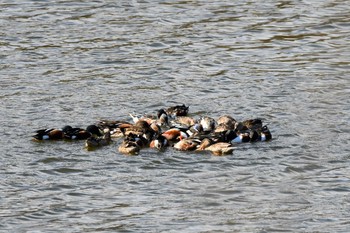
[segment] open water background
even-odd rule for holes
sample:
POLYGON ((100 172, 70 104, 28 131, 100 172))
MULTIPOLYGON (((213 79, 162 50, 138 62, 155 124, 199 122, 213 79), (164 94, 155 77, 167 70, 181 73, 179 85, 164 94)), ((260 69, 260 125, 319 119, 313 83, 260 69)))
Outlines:
POLYGON ((167 1, 135 0, 131 1, 1 0, 0 5, 0 142, 0 232, 293 232, 350 232, 350 126, 350 3, 344 0, 210 1, 167 1), (162 153, 147 149, 138 156, 124 156, 117 152, 118 142, 108 147, 86 152, 82 142, 53 142, 37 143, 30 141, 33 131, 40 128, 61 127, 67 124, 84 127, 102 118, 128 120, 128 113, 154 113, 157 109, 183 103, 190 106, 190 115, 208 115, 215 118, 228 113, 239 120, 261 116, 269 126, 274 138, 271 142, 239 145, 231 156, 217 157, 207 154, 185 153, 170 149, 162 153))

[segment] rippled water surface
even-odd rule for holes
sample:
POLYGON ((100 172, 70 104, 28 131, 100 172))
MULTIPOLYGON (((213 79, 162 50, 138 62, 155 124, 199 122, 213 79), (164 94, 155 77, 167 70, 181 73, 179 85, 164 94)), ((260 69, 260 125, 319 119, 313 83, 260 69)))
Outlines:
POLYGON ((0 119, 1 123, 0 190, 0 232, 350 232, 350 152, 349 147, 350 97, 350 3, 341 0, 311 1, 286 0, 268 1, 95 1, 43 0, 39 1, 2 0, 0 4, 0 119), (217 157, 207 154, 183 153, 170 149, 162 153, 147 148, 138 156, 124 156, 117 152, 118 141, 108 147, 86 152, 82 142, 32 142, 30 137, 35 129, 50 127, 61 127, 67 124, 83 127, 102 118, 128 120, 128 112, 151 113, 160 108, 182 103, 189 105, 191 116, 208 115, 216 118, 223 114, 229 114, 239 120, 260 116, 269 126, 274 138, 271 142, 239 145, 232 155, 217 157))

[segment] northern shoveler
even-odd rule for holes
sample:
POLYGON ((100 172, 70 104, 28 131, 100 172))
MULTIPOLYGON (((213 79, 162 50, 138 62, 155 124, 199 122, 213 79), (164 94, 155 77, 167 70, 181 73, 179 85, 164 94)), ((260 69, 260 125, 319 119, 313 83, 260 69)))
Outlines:
POLYGON ((144 121, 148 123, 150 125, 153 123, 155 123, 159 125, 160 126, 169 126, 169 121, 168 116, 164 109, 161 109, 157 111, 156 115, 150 115, 138 116, 130 113, 129 115, 132 119, 135 124, 139 121, 144 121))
POLYGON ((260 135, 261 139, 261 141, 267 141, 272 139, 272 136, 270 131, 267 126, 268 125, 266 125, 262 127, 260 135))
POLYGON ((247 133, 238 133, 234 130, 228 130, 226 131, 221 132, 218 134, 219 140, 217 141, 223 142, 236 143, 249 142, 250 140, 249 134, 247 133))
POLYGON ((235 148, 236 147, 233 147, 231 143, 221 142, 217 142, 205 148, 204 150, 212 152, 212 154, 219 156, 223 155, 232 154, 232 153, 235 148))
POLYGON ((203 126, 201 124, 197 123, 195 124, 188 128, 190 129, 186 130, 187 135, 191 136, 189 137, 194 137, 199 135, 203 133, 204 131, 203 126))
POLYGON ((163 136, 169 141, 175 141, 180 140, 186 138, 188 138, 188 136, 185 132, 180 129, 176 128, 172 128, 166 131, 161 134, 163 136))
POLYGON ((215 129, 216 123, 216 122, 213 118, 205 116, 200 119, 200 124, 202 125, 203 129, 203 131, 210 132, 211 132, 215 129))
POLYGON ((259 134, 256 130, 252 130, 249 132, 250 142, 255 142, 261 140, 261 136, 259 134))
POLYGON ((206 138, 202 139, 200 144, 199 145, 197 149, 198 151, 202 151, 206 149, 204 148, 206 148, 213 144, 214 143, 212 139, 210 138, 206 138))
POLYGON ((199 142, 195 140, 191 139, 183 139, 178 142, 174 144, 174 148, 181 151, 191 151, 196 150, 198 145, 199 145, 199 142))
POLYGON ((252 130, 261 129, 262 127, 262 120, 258 118, 256 119, 251 119, 245 120, 242 122, 244 130, 245 129, 254 129, 252 130))
POLYGON ((171 122, 172 125, 180 125, 188 127, 195 125, 198 121, 195 118, 187 116, 180 116, 178 117, 177 117, 172 121, 171 122))
POLYGON ((65 131, 66 132, 72 129, 72 127, 68 125, 66 127, 65 125, 62 129, 56 128, 50 128, 37 130, 35 135, 32 136, 34 139, 39 141, 44 140, 57 140, 64 139, 65 135, 65 131))
POLYGON ((169 146, 173 146, 177 150, 185 151, 189 150, 210 151, 215 155, 231 154, 235 143, 266 141, 273 139, 271 133, 267 126, 263 124, 262 120, 257 118, 240 121, 236 121, 233 117, 226 115, 220 116, 216 121, 212 118, 207 116, 199 118, 195 118, 187 116, 189 107, 184 104, 158 110, 154 115, 137 116, 130 114, 134 122, 102 120, 95 125, 89 125, 86 129, 78 128, 74 128, 68 125, 61 129, 55 128, 51 128, 37 130, 33 138, 38 141, 43 140, 57 140, 64 139, 75 140, 86 139, 85 144, 88 149, 107 145, 111 143, 111 137, 123 137, 123 141, 118 148, 118 151, 125 154, 138 154, 141 149, 147 147, 155 148, 160 150, 169 146))
POLYGON ((222 115, 224 116, 220 116, 217 121, 217 124, 225 124, 234 126, 234 125, 236 121, 234 118, 228 115, 222 115))
POLYGON ((250 137, 249 133, 240 133, 236 135, 238 136, 234 138, 229 142, 234 143, 241 143, 250 142, 250 137))
POLYGON ((139 154, 141 148, 140 147, 137 143, 136 141, 124 140, 123 141, 118 148, 118 151, 123 154, 134 155, 135 155, 139 154))
POLYGON ((124 154, 138 154, 141 149, 145 147, 149 144, 149 141, 145 138, 142 136, 137 135, 132 133, 129 133, 128 136, 126 136, 120 146, 118 147, 118 151, 124 154))
POLYGON ((178 105, 170 107, 165 110, 167 114, 174 117, 181 116, 187 116, 189 110, 189 106, 185 106, 185 104, 181 105, 178 105))
POLYGON ((126 121, 116 120, 107 120, 103 119, 98 122, 97 125, 100 129, 104 129, 108 128, 110 131, 111 136, 112 138, 116 138, 123 137, 124 136, 119 127, 120 125, 125 124, 130 124, 130 123, 126 121))
POLYGON ((214 131, 215 132, 220 132, 228 130, 233 130, 235 127, 236 121, 233 117, 226 115, 219 117, 219 119, 217 121, 217 125, 214 131))
POLYGON ((95 148, 109 145, 111 142, 111 137, 110 132, 108 128, 107 127, 104 131, 104 135, 102 136, 93 135, 85 140, 85 145, 87 149, 91 149, 95 148))
POLYGON ((139 137, 143 137, 148 140, 150 141, 154 136, 155 134, 155 132, 146 121, 140 120, 137 123, 133 124, 121 124, 119 127, 122 132, 123 132, 124 136, 128 136, 130 134, 136 135, 139 137))
POLYGON ((69 129, 65 130, 64 131, 64 137, 65 139, 76 140, 83 140, 87 139, 92 136, 98 137, 103 136, 103 134, 98 126, 94 125, 89 125, 86 129, 78 128, 74 128, 70 127, 69 129))
POLYGON ((157 119, 156 123, 160 126, 169 126, 169 119, 168 115, 164 109, 161 109, 157 111, 157 119))
POLYGON ((168 140, 163 135, 159 135, 159 136, 152 140, 150 144, 150 148, 155 148, 159 150, 161 150, 169 146, 168 140))

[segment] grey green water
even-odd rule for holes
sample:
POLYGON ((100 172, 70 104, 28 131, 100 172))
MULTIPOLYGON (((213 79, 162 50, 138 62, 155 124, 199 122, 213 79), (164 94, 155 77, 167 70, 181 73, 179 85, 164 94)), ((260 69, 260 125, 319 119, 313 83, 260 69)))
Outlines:
POLYGON ((0 5, 0 116, 1 125, 0 170, 0 232, 350 232, 350 135, 350 3, 341 0, 215 1, 138 1, 95 1, 43 0, 39 1, 1 0, 0 5), (146 148, 139 156, 124 156, 117 152, 118 142, 108 147, 93 151, 85 151, 82 142, 63 142, 35 143, 29 139, 35 129, 49 127, 61 127, 67 124, 84 127, 102 118, 128 120, 128 113, 151 113, 160 108, 183 103, 190 106, 190 114, 194 116, 207 115, 215 117, 228 113, 238 120, 259 117, 268 123, 274 137, 272 142, 238 145, 232 156, 216 157, 207 154, 185 153, 170 149, 161 153, 146 148))

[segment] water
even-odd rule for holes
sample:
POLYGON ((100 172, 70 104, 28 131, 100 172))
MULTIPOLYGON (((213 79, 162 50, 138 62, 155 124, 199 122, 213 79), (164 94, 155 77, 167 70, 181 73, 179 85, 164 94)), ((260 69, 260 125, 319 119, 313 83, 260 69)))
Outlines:
POLYGON ((28 1, 13 0, 0 2, 0 100, 1 141, 0 174, 0 232, 132 232, 350 232, 349 112, 350 24, 350 5, 345 1, 233 1, 28 1), (239 120, 260 116, 268 124, 275 139, 271 142, 239 145, 231 156, 217 157, 206 154, 184 153, 169 149, 162 154, 146 148, 139 156, 124 156, 117 152, 118 142, 101 150, 85 151, 82 142, 62 142, 36 143, 29 140, 34 130, 46 127, 61 127, 67 124, 84 127, 102 118, 128 120, 128 112, 151 113, 160 108, 183 103, 190 105, 190 114, 216 117, 227 113, 239 120))

